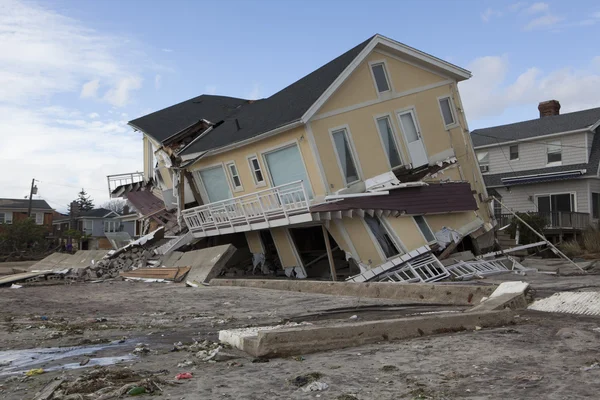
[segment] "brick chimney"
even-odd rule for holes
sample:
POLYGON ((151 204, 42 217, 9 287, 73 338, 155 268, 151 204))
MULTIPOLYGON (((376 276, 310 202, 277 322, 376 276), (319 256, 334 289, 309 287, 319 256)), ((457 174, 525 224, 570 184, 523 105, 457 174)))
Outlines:
POLYGON ((561 106, 558 100, 550 100, 548 101, 540 102, 538 106, 538 109, 540 114, 540 118, 544 117, 549 116, 559 115, 561 106))

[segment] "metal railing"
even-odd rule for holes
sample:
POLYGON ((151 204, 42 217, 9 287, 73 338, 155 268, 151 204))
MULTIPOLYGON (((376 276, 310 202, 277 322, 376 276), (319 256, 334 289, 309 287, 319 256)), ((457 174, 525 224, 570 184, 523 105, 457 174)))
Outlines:
POLYGON ((110 175, 107 176, 108 187, 109 193, 109 198, 112 193, 117 187, 128 184, 136 183, 144 181, 144 176, 143 172, 132 172, 134 173, 129 173, 110 175))
POLYGON ((210 232, 217 235, 220 229, 231 228, 279 219, 309 212, 309 197, 302 181, 301 180, 241 196, 196 207, 183 211, 182 215, 186 224, 191 231, 196 232, 200 231, 205 233, 210 232))
MULTIPOLYGON (((584 230, 589 226, 591 222, 589 213, 573 212, 528 212, 526 213, 533 216, 542 217, 545 221, 544 230, 553 229, 573 229, 584 230)), ((502 227, 511 223, 514 217, 512 214, 501 214, 495 216, 498 222, 498 226, 502 227)))

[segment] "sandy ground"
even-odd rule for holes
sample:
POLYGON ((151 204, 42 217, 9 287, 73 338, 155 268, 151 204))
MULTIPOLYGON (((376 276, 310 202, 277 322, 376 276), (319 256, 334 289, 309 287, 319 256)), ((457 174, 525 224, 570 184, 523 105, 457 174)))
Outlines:
MULTIPOLYGON (((400 302, 241 288, 213 287, 195 289, 173 284, 155 284, 120 282, 107 282, 96 284, 55 285, 0 290, 0 399, 31 399, 36 391, 56 377, 75 378, 94 370, 95 363, 125 359, 122 363, 106 367, 108 371, 118 372, 123 370, 156 375, 168 381, 181 372, 193 372, 193 378, 176 385, 161 384, 162 398, 179 399, 362 399, 564 399, 597 398, 600 390, 600 368, 585 369, 600 360, 599 333, 600 318, 529 312, 521 312, 514 326, 441 335, 396 342, 387 342, 359 347, 260 362, 235 350, 227 350, 235 359, 213 363, 204 362, 187 350, 172 351, 174 342, 216 341, 220 329, 280 323, 285 320, 315 320, 314 313, 337 309, 341 311, 328 317, 344 320, 355 313, 361 319, 388 318, 412 312, 439 310, 435 307, 403 308, 400 302), (330 385, 326 391, 305 393, 292 384, 295 377, 310 373, 321 373, 319 380, 330 385), (24 350, 10 363, 2 364, 11 350, 64 347, 71 353, 56 349, 50 356, 24 350), (139 342, 147 343, 151 354, 139 356, 130 355, 139 342), (23 371, 40 367, 53 370, 25 379, 23 371), (85 368, 59 370, 64 367, 79 367, 79 363, 89 359, 85 368), (177 367, 186 360, 194 361, 195 365, 177 367)), ((537 275, 525 277, 532 280, 539 295, 586 286, 588 290, 599 290, 600 276, 558 278, 537 275)), ((156 396, 142 395, 137 398, 152 398, 156 396)))
POLYGON ((38 261, 20 261, 18 262, 4 262, 0 263, 0 276, 5 275, 9 275, 15 273, 15 271, 28 270, 28 268, 38 261))

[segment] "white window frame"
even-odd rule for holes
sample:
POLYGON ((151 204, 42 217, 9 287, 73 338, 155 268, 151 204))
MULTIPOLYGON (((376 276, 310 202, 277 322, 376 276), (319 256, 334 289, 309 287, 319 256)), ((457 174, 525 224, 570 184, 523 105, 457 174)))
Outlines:
MULTIPOLYGON (((534 194, 534 204, 537 210, 538 206, 538 198, 541 197, 550 197, 554 195, 559 195, 568 194, 572 196, 572 200, 573 202, 572 206, 573 210, 570 212, 578 212, 577 207, 577 192, 572 191, 568 192, 558 192, 546 193, 534 194)), ((549 212, 557 212, 553 210, 552 210, 549 212)), ((552 205, 552 203, 550 200, 550 205, 552 205)), ((591 211, 590 214, 591 216, 591 211)))
POLYGON ((261 165, 260 158, 256 155, 258 154, 252 154, 247 156, 248 165, 250 169, 250 172, 252 176, 255 187, 265 187, 267 184, 263 166, 261 165), (256 159, 259 166, 259 169, 258 169, 261 173, 263 180, 259 182, 256 177, 256 170, 253 165, 252 162, 253 159, 256 159))
POLYGON ((44 213, 42 212, 36 212, 32 214, 36 215, 34 220, 37 226, 38 225, 43 225, 44 219, 44 213))
POLYGON ((405 135, 404 130, 402 123, 401 116, 405 114, 411 114, 414 123, 418 133, 419 138, 422 142, 427 159, 429 160, 429 155, 427 147, 422 135, 422 131, 416 109, 417 108, 413 105, 407 107, 395 110, 396 119, 398 126, 400 130, 399 135, 406 149, 407 155, 407 162, 409 159, 412 164, 413 162, 410 153, 409 148, 409 144, 405 135))
POLYGON ((546 166, 558 166, 562 165, 562 145, 561 140, 552 140, 554 141, 550 141, 546 142, 546 159, 547 163, 546 166), (552 146, 558 146, 559 150, 560 150, 561 160, 559 161, 548 162, 548 157, 550 153, 549 151, 549 147, 552 146))
POLYGON ((412 216, 413 221, 419 232, 427 244, 430 244, 438 242, 437 241, 435 234, 428 223, 426 218, 425 215, 416 215, 412 216), (425 235, 422 231, 419 225, 416 220, 417 216, 422 218, 433 237, 431 241, 427 239, 425 235))
POLYGON ((244 191, 244 190, 242 182, 241 177, 239 174, 239 170, 234 160, 225 163, 225 167, 227 168, 227 174, 231 182, 231 187, 233 188, 233 192, 240 192, 244 191), (238 178, 240 185, 236 187, 234 176, 238 178), (232 165, 235 170, 235 175, 231 169, 232 165))
POLYGON ((272 147, 266 149, 261 152, 260 156, 266 168, 267 172, 267 177, 263 174, 264 179, 268 178, 271 187, 275 187, 269 166, 267 162, 266 156, 270 153, 278 151, 285 149, 289 147, 296 146, 300 155, 301 160, 306 174, 307 180, 306 185, 310 186, 312 194, 311 200, 315 196, 314 192, 314 188, 312 184, 300 145, 298 140, 293 140, 288 142, 272 147))
POLYGON ((201 176, 200 172, 218 167, 222 168, 224 172, 227 184, 232 195, 234 191, 228 175, 226 167, 223 162, 219 162, 213 164, 207 165, 193 171, 193 174, 199 184, 198 186, 200 189, 200 194, 205 204, 214 203, 210 199, 207 191, 201 176))
POLYGON ((369 62, 369 67, 370 73, 372 78, 376 93, 377 93, 378 97, 390 97, 395 92, 389 72, 389 68, 385 59, 378 60, 374 60, 369 62), (379 91, 376 79, 373 71, 373 67, 377 65, 383 65, 384 73, 386 79, 388 84, 388 90, 381 92, 379 91))
POLYGON ((392 166, 389 159, 389 155, 386 154, 386 158, 389 166, 391 170, 399 168, 407 164, 405 161, 406 157, 402 146, 400 146, 399 136, 396 128, 394 125, 393 118, 391 113, 385 113, 372 116, 378 132, 383 151, 385 152, 385 143, 384 143, 381 131, 379 130, 379 126, 378 122, 380 119, 387 118, 389 122, 390 126, 392 130, 392 134, 396 147, 396 149, 399 155, 401 164, 399 166, 393 167, 392 166))
POLYGON ((0 212, 3 216, 3 221, 1 222, 0 223, 3 223, 9 225, 13 223, 13 212, 11 211, 2 211, 4 212, 0 212))
POLYGON ((509 145, 508 151, 509 155, 509 161, 516 161, 520 159, 520 152, 519 145, 517 144, 511 144, 513 145, 509 145), (511 147, 515 147, 516 146, 517 148, 517 157, 513 159, 512 157, 511 159, 511 147))
POLYGON ((477 153, 476 152, 476 156, 479 168, 480 168, 481 173, 489 173, 490 171, 489 152, 490 151, 485 150, 477 153), (487 164, 481 164, 479 156, 479 154, 484 154, 482 153, 487 153, 487 155, 488 159, 487 164), (482 166, 487 166, 487 171, 483 171, 482 166))
POLYGON ((338 167, 345 187, 349 187, 359 182, 363 181, 363 175, 357 153, 349 126, 347 124, 335 127, 329 129, 329 135, 333 149, 335 154, 338 167), (339 153, 338 153, 333 134, 334 133, 342 130, 344 130, 346 134, 346 138, 348 142, 349 149, 354 162, 358 178, 357 180, 351 182, 347 182, 345 172, 342 167, 339 153))
POLYGON ((437 98, 441 117, 442 118, 442 122, 447 130, 448 129, 449 129, 457 127, 459 125, 458 122, 456 108, 451 95, 445 95, 437 98), (441 105, 441 101, 447 99, 448 99, 449 103, 450 110, 453 120, 454 121, 450 124, 446 124, 446 123, 441 105))
POLYGON ((93 226, 94 221, 90 219, 84 219, 83 222, 83 231, 86 232, 90 231, 91 234, 93 231, 93 226), (86 225, 88 224, 86 223, 90 223, 90 228, 88 229, 86 225))
POLYGON ((398 254, 388 257, 386 256, 384 251, 365 219, 366 218, 360 218, 379 255, 384 262, 397 257, 406 253, 407 252, 406 248, 387 221, 383 216, 379 217, 376 214, 371 217, 379 220, 382 226, 385 230, 390 239, 398 250, 399 252, 398 254))

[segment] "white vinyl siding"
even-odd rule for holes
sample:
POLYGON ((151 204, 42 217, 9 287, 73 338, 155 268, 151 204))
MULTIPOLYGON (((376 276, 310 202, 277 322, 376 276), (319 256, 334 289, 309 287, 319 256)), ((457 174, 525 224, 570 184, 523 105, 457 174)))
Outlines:
MULTIPOLYGON (((496 189, 502 197, 501 201, 510 209, 520 212, 531 211, 537 211, 536 197, 546 195, 571 192, 575 193, 575 202, 577 212, 589 213, 591 212, 589 204, 590 200, 588 189, 588 184, 585 179, 578 179, 576 180, 569 180, 528 185, 520 185, 512 186, 509 192, 503 188, 496 189)), ((504 210, 501 212, 505 213, 508 211, 504 210)), ((590 180, 591 183, 596 180, 590 180)))
MULTIPOLYGON (((489 153, 489 169, 491 174, 525 171, 536 169, 544 168, 548 166, 547 157, 546 143, 556 140, 556 138, 540 138, 537 142, 522 142, 518 143, 519 157, 517 160, 510 160, 510 144, 497 147, 491 147, 475 150, 478 154, 485 151, 489 153)), ((560 136, 562 155, 562 161, 560 165, 565 165, 578 164, 587 162, 585 133, 580 133, 560 136)), ((588 139, 588 147, 591 146, 592 141, 588 139)))
POLYGON ((0 212, 0 224, 4 224, 2 223, 8 224, 12 224, 13 220, 13 215, 11 211, 3 211, 5 212, 0 212))

